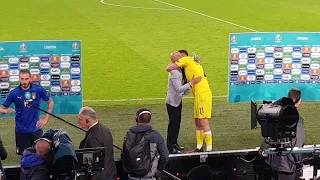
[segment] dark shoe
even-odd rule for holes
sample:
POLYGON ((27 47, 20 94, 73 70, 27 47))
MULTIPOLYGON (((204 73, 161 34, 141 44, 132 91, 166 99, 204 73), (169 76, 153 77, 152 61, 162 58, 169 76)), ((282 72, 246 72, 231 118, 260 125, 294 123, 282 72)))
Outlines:
POLYGON ((205 152, 203 150, 203 146, 201 149, 197 149, 197 148, 193 150, 188 152, 189 153, 194 153, 201 152, 205 152))
POLYGON ((177 144, 174 145, 174 146, 177 150, 181 151, 185 149, 184 147, 177 144))
POLYGON ((172 149, 168 151, 170 152, 168 153, 173 154, 184 154, 182 152, 175 148, 172 149))

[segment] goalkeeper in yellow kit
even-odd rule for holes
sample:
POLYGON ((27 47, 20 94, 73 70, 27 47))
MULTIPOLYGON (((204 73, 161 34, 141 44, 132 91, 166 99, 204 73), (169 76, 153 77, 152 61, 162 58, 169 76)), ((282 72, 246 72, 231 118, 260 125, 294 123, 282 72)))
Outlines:
POLYGON ((207 78, 202 66, 200 64, 198 58, 188 56, 188 52, 185 50, 181 50, 171 54, 171 58, 175 59, 175 63, 168 64, 167 71, 169 72, 175 69, 184 68, 185 73, 188 83, 194 78, 201 76, 202 80, 199 83, 192 85, 192 90, 194 97, 194 115, 196 127, 196 133, 197 147, 193 152, 202 152, 203 148, 204 140, 206 144, 206 151, 212 151, 212 133, 210 129, 209 119, 211 118, 212 112, 212 95, 207 78))

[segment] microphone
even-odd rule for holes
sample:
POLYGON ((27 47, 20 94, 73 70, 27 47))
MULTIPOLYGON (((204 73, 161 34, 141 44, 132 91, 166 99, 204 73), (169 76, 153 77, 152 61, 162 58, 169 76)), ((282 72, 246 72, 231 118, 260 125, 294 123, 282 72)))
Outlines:
POLYGON ((26 92, 24 96, 24 106, 30 108, 32 106, 33 98, 31 97, 31 93, 30 92, 26 92))

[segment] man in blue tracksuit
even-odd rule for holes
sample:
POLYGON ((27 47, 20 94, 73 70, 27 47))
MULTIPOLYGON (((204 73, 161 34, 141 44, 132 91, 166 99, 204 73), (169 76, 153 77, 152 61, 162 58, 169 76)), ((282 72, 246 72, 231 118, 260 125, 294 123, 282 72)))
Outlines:
POLYGON ((29 70, 23 68, 19 74, 20 86, 12 90, 5 101, 2 105, 0 109, 5 110, 5 113, 10 114, 14 111, 8 107, 13 103, 15 106, 16 115, 15 118, 16 123, 15 127, 16 147, 16 152, 18 155, 22 155, 23 151, 33 145, 34 141, 41 137, 43 133, 42 127, 48 123, 49 117, 47 113, 44 119, 40 119, 40 114, 39 110, 33 107, 40 107, 41 99, 48 103, 48 108, 47 110, 50 114, 52 111, 54 106, 54 102, 48 95, 46 91, 43 87, 31 83, 31 74, 29 70), (27 102, 31 107, 26 107, 27 102))

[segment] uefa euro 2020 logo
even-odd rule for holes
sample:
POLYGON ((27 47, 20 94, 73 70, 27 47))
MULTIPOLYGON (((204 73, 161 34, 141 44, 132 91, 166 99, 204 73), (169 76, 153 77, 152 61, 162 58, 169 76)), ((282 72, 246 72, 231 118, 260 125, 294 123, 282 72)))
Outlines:
POLYGON ((26 51, 27 49, 27 45, 24 43, 23 42, 20 46, 20 50, 22 51, 26 51))
POLYGON ((72 44, 73 51, 74 50, 78 50, 79 48, 79 44, 76 42, 72 44))

